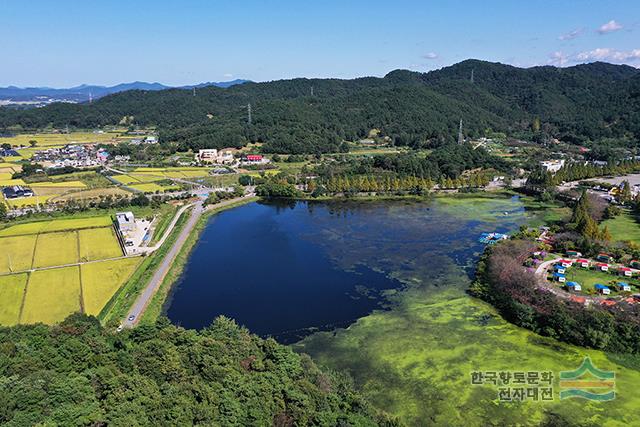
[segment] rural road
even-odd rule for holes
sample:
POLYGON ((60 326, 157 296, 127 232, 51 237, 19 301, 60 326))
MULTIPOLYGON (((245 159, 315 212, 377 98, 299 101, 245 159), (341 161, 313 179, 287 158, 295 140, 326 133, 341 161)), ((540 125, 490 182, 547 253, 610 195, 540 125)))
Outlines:
POLYGON ((156 270, 146 287, 137 299, 129 311, 121 326, 129 328, 134 327, 138 322, 158 288, 159 288, 170 269, 175 259, 189 236, 192 232, 198 220, 205 211, 211 209, 224 207, 253 196, 251 193, 238 198, 226 200, 216 204, 204 207, 203 202, 199 201, 195 203, 189 219, 166 255, 156 270))

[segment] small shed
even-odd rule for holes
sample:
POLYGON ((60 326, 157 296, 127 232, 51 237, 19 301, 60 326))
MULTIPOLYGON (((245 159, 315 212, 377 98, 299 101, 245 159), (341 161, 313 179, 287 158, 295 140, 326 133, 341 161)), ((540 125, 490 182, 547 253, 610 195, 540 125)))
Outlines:
POLYGON ((582 255, 582 253, 574 250, 570 250, 566 253, 568 257, 572 257, 574 258, 581 257, 582 255))
POLYGON ((603 295, 608 295, 611 293, 610 289, 606 286, 602 284, 595 284, 594 288, 595 288, 597 292, 603 295))
POLYGON ((606 263, 600 263, 596 264, 597 269, 603 272, 608 272, 609 270, 609 265, 606 263))
POLYGON ((612 260, 611 259, 610 255, 603 253, 601 253, 597 255, 596 260, 604 263, 608 263, 612 260))
POLYGON ((562 259, 557 263, 566 268, 571 267, 573 261, 565 259, 562 259))
POLYGON ((578 259, 576 262, 578 266, 585 268, 589 268, 589 266, 590 264, 588 259, 578 259))
POLYGON ((621 291, 629 292, 631 291, 631 287, 628 283, 624 282, 618 282, 617 285, 618 290, 621 291))
POLYGON ((618 273, 626 277, 631 277, 632 275, 632 269, 630 268, 625 267, 621 267, 618 269, 618 273))
POLYGON ((566 282, 566 277, 564 274, 558 273, 557 272, 553 274, 554 281, 555 280, 562 283, 566 282))
POLYGON ((569 291, 581 291, 581 286, 579 283, 572 281, 566 283, 566 286, 569 291))
POLYGON ((632 260, 630 263, 630 266, 631 268, 640 269, 640 261, 636 260, 632 260))
POLYGON ((566 272, 566 267, 565 267, 560 264, 556 264, 554 267, 554 271, 561 274, 565 274, 566 272))

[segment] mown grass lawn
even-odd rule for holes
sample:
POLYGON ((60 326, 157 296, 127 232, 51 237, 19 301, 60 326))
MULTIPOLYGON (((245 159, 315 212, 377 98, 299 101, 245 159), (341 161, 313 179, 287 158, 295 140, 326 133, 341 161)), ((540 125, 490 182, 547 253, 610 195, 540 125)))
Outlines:
POLYGON ((640 225, 630 212, 626 211, 614 218, 604 221, 603 224, 607 226, 613 240, 618 241, 632 241, 636 243, 640 243, 640 225))
MULTIPOLYGON (((574 281, 580 284, 582 288, 581 294, 596 294, 594 286, 598 283, 608 286, 611 290, 611 296, 619 294, 616 289, 613 282, 625 282, 632 285, 632 291, 638 291, 637 280, 622 276, 615 273, 610 273, 589 269, 577 267, 570 267, 566 272, 567 281, 574 281)), ((563 284, 555 282, 559 285, 563 285, 563 284)))

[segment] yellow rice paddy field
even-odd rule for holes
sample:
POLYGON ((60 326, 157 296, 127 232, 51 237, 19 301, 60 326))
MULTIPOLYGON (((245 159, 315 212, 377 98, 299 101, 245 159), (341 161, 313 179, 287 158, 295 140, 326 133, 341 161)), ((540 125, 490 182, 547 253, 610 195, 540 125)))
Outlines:
POLYGON ((0 273, 7 273, 19 271, 24 271, 30 269, 32 265, 34 251, 37 235, 34 234, 30 235, 25 235, 9 237, 0 237, 0 248, 2 248, 2 255, 0 255, 0 273))
MULTIPOLYGON (((36 149, 40 147, 63 146, 69 144, 78 144, 101 143, 124 141, 136 137, 123 135, 124 130, 119 131, 107 132, 102 133, 86 132, 56 133, 38 133, 22 134, 7 138, 2 138, 2 142, 10 144, 17 147, 23 146, 30 147, 30 141, 34 140, 37 142, 36 149)), ((32 147, 19 150, 20 153, 25 150, 33 151, 32 147)))
POLYGON ((26 274, 15 274, 17 275, 4 276, 0 276, 0 325, 10 326, 18 323, 28 275, 26 274))
POLYGON ((127 258, 129 259, 115 260, 86 264, 81 265, 83 290, 84 310, 86 314, 94 315, 98 315, 120 287, 133 273, 140 263, 140 258, 127 258))
POLYGON ((141 258, 121 258, 123 254, 109 216, 88 218, 72 218, 20 224, 0 230, 0 245, 3 249, 0 259, 0 325, 12 325, 18 323, 57 323, 75 311, 82 311, 88 314, 97 315, 140 264, 141 258))
POLYGON ((49 270, 31 272, 27 285, 22 311, 20 317, 20 323, 35 323, 39 322, 51 324, 62 320, 69 315, 80 310, 80 276, 79 267, 76 266, 49 270))
POLYGON ((33 268, 39 268, 57 266, 77 263, 79 258, 78 253, 78 241, 76 231, 69 231, 67 232, 46 233, 38 235, 33 260, 33 268))
POLYGON ((122 250, 115 234, 113 227, 105 227, 103 228, 77 230, 78 236, 79 257, 81 262, 112 258, 118 257, 123 255, 122 250))

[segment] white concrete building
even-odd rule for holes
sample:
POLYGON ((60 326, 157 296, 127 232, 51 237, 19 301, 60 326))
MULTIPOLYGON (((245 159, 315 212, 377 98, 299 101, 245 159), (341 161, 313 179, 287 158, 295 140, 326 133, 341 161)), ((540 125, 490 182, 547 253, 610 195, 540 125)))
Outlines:
POLYGON ((540 163, 541 165, 547 172, 554 173, 560 170, 565 164, 565 160, 563 159, 559 159, 557 160, 553 160, 541 161, 540 163))
POLYGON ((116 213, 116 218, 118 225, 119 230, 124 234, 134 231, 136 227, 134 214, 129 211, 127 212, 122 212, 116 213))

